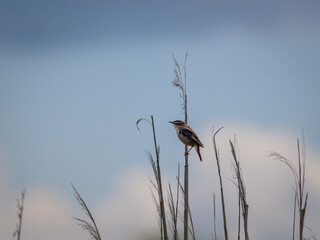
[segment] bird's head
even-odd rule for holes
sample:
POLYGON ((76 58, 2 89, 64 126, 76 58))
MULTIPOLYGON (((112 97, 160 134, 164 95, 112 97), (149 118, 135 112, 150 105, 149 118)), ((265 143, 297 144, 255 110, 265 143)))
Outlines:
POLYGON ((174 120, 176 121, 170 121, 169 123, 173 124, 174 127, 179 130, 180 129, 185 126, 186 126, 186 123, 184 121, 178 120, 174 120))

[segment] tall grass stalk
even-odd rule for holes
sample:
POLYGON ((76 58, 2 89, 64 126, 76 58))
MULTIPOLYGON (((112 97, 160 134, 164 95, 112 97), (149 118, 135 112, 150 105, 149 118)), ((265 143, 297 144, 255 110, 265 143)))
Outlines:
MULTIPOLYGON (((196 238, 194 226, 192 217, 191 210, 190 206, 187 207, 188 210, 188 214, 190 222, 189 226, 188 227, 188 231, 190 234, 192 239, 195 240, 196 238)), ((182 185, 180 183, 180 188, 184 196, 185 192, 185 191, 182 185)))
POLYGON ((88 232, 90 236, 91 239, 97 240, 101 240, 100 234, 95 221, 92 214, 89 209, 87 205, 74 186, 71 184, 72 187, 74 191, 74 195, 77 201, 82 208, 85 213, 90 220, 91 222, 84 220, 85 219, 74 218, 77 222, 82 228, 84 230, 88 232))
POLYGON ((169 211, 171 218, 171 223, 170 228, 172 232, 173 238, 173 240, 178 240, 179 238, 177 226, 178 218, 178 212, 179 214, 178 208, 179 202, 180 176, 180 164, 178 164, 177 184, 177 188, 176 199, 174 200, 173 192, 172 191, 171 185, 169 182, 168 195, 168 205, 169 211))
POLYGON ((158 221, 160 229, 160 238, 161 240, 164 239, 163 219, 161 209, 159 193, 158 180, 158 176, 156 164, 151 153, 147 151, 147 155, 151 166, 153 171, 154 177, 156 181, 156 184, 153 179, 150 178, 150 183, 152 187, 150 187, 151 195, 155 204, 158 216, 158 221), (155 189, 156 193, 155 195, 154 191, 155 189))
MULTIPOLYGON (((232 154, 234 159, 233 168, 235 174, 237 189, 238 187, 238 195, 241 201, 242 216, 243 218, 244 228, 245 240, 249 240, 248 227, 248 214, 249 206, 247 203, 246 194, 246 190, 245 185, 243 179, 242 173, 239 160, 238 160, 235 149, 236 139, 233 144, 229 139, 229 141, 230 145, 232 154)), ((238 239, 240 238, 240 234, 238 232, 238 239)))
MULTIPOLYGON (((303 147, 301 151, 300 147, 300 143, 298 138, 297 140, 298 160, 298 171, 297 169, 293 163, 288 159, 276 152, 272 152, 269 156, 284 163, 291 171, 293 175, 294 179, 294 184, 295 198, 297 202, 299 214, 299 239, 302 240, 304 239, 303 235, 305 215, 307 206, 308 194, 309 193, 305 193, 305 173, 306 155, 305 144, 304 135, 303 137, 303 147)), ((295 214, 294 217, 295 219, 295 214)))
POLYGON ((156 156, 156 162, 154 161, 151 153, 149 152, 147 153, 153 170, 156 181, 156 185, 154 184, 153 184, 157 191, 158 195, 159 203, 160 207, 160 211, 158 211, 158 213, 160 212, 160 222, 161 236, 165 239, 163 240, 168 240, 167 225, 165 209, 164 204, 164 200, 162 186, 161 174, 160 161, 160 146, 157 146, 155 129, 153 116, 151 114, 151 123, 146 119, 142 118, 137 121, 136 124, 138 130, 140 131, 139 127, 138 126, 140 121, 144 120, 151 124, 153 133, 153 138, 156 156))
POLYGON ((221 175, 220 164, 220 158, 218 149, 216 143, 216 137, 217 133, 224 127, 220 127, 213 135, 213 144, 215 155, 216 160, 217 164, 219 178, 220 184, 221 201, 222 207, 223 218, 224 230, 225 240, 228 240, 228 236, 227 221, 226 214, 224 197, 223 184, 221 175))
POLYGON ((25 191, 24 189, 21 193, 21 197, 19 201, 19 199, 16 199, 17 203, 17 207, 18 211, 17 213, 18 217, 18 223, 17 223, 15 232, 13 233, 13 237, 17 236, 17 240, 19 240, 21 239, 22 223, 24 207, 25 191))
POLYGON ((213 236, 215 237, 211 237, 215 240, 217 240, 216 229, 216 204, 215 197, 215 193, 213 193, 213 207, 214 221, 214 234, 213 236))
POLYGON ((240 240, 241 228, 240 229, 241 223, 241 198, 239 193, 238 196, 238 234, 237 239, 240 240))
POLYGON ((295 229, 296 215, 296 207, 297 197, 295 193, 294 198, 294 204, 293 219, 293 228, 292 233, 293 231, 292 235, 292 239, 294 240, 295 238, 295 229))
MULTIPOLYGON (((175 77, 172 83, 174 87, 178 87, 181 91, 180 96, 183 99, 182 108, 184 111, 185 122, 187 123, 188 119, 187 105, 186 82, 187 77, 186 68, 186 63, 188 55, 188 53, 186 53, 183 68, 184 74, 182 77, 182 72, 179 64, 176 59, 174 55, 173 54, 173 58, 175 65, 174 69, 175 77), (183 80, 184 77, 184 82, 183 80)), ((185 152, 184 185, 184 203, 185 201, 184 208, 184 240, 188 240, 188 232, 189 226, 188 222, 189 216, 188 218, 189 211, 188 206, 189 208, 189 175, 188 152, 188 148, 186 144, 185 146, 185 152)))

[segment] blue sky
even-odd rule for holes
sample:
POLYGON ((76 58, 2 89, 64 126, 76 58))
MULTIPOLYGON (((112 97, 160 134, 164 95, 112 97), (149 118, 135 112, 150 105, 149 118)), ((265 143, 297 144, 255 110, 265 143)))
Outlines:
POLYGON ((248 1, 241 3, 234 1, 115 1, 30 1, 26 2, 2 1, 0 7, 0 146, 2 157, 1 167, 7 171, 6 187, 16 195, 20 189, 35 186, 50 186, 61 191, 68 198, 72 198, 70 181, 83 191, 91 204, 114 191, 116 181, 126 172, 148 165, 144 150, 153 148, 150 128, 142 123, 142 133, 138 132, 135 126, 136 119, 154 114, 164 169, 170 175, 175 175, 177 160, 183 147, 178 141, 168 121, 183 118, 178 91, 170 83, 174 79, 172 53, 182 63, 188 50, 187 68, 189 109, 189 123, 195 130, 210 133, 212 125, 225 127, 243 124, 263 129, 267 132, 275 129, 293 133, 293 137, 299 137, 303 127, 308 146, 316 149, 320 143, 320 131, 318 125, 320 121, 319 95, 320 31, 319 3, 315 1, 248 1))

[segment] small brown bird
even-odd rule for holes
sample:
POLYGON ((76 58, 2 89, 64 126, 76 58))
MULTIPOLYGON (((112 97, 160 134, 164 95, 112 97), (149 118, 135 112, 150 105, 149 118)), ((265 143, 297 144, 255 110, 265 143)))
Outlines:
POLYGON ((197 152, 201 162, 202 160, 202 158, 200 152, 200 147, 204 148, 204 146, 196 134, 185 122, 180 120, 175 120, 177 121, 170 121, 169 123, 173 124, 174 128, 175 127, 177 134, 178 137, 182 143, 188 146, 192 146, 191 147, 187 152, 185 155, 187 155, 194 146, 196 151, 197 152))

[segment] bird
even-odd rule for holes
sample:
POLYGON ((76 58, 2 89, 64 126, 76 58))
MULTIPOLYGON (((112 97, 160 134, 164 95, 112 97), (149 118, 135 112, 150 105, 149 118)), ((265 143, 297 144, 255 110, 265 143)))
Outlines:
POLYGON ((194 146, 196 151, 197 152, 201 162, 202 160, 202 158, 200 152, 200 147, 204 148, 204 146, 197 135, 196 134, 184 121, 180 120, 177 120, 173 121, 169 121, 169 123, 173 124, 174 127, 176 131, 178 137, 182 143, 188 146, 191 146, 191 148, 187 151, 185 155, 187 155, 194 146))

